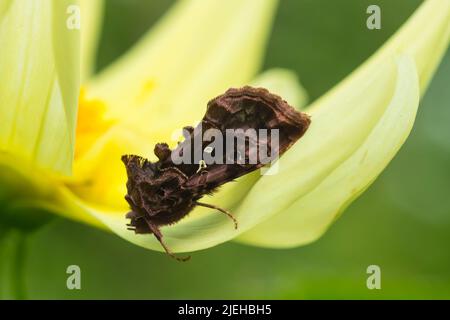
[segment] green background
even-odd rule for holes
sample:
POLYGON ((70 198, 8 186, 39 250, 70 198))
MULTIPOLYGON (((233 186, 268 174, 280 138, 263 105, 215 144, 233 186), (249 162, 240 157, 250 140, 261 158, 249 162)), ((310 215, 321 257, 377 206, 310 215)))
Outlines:
MULTIPOLYGON (((450 89, 450 55, 448 52, 421 105, 415 127, 409 139, 395 159, 366 193, 356 201, 319 241, 308 246, 287 250, 272 250, 246 246, 230 242, 195 254, 189 263, 178 263, 162 254, 139 248, 111 234, 62 219, 56 219, 28 237, 25 259, 25 284, 28 298, 61 298, 65 299, 96 298, 154 299, 159 298, 223 298, 320 299, 343 298, 377 299, 384 298, 450 298, 450 125, 450 89), (82 272, 82 291, 71 291, 66 288, 66 267, 73 264, 80 265, 82 272), (380 265, 382 273, 382 290, 368 290, 366 286, 366 268, 371 264, 380 265)), ((319 97, 370 56, 411 14, 421 1, 412 0, 380 1, 350 0, 282 0, 268 47, 264 68, 285 67, 296 71, 312 99, 319 97), (382 30, 371 31, 366 28, 366 9, 372 3, 382 7, 382 30)), ((99 68, 106 66, 134 43, 170 6, 173 1, 107 0, 105 23, 98 59, 99 68)))

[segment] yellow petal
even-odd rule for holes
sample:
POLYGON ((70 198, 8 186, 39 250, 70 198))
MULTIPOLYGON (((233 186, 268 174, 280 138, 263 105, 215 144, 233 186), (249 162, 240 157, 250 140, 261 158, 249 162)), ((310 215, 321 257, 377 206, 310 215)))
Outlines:
POLYGON ((104 0, 80 0, 82 22, 81 20, 81 78, 83 81, 89 78, 93 72, 95 67, 96 54, 103 18, 104 0))
POLYGON ((251 80, 259 68, 263 57, 264 49, 277 0, 249 0, 245 1, 235 0, 224 1, 216 0, 207 1, 186 0, 178 2, 170 12, 129 52, 92 81, 87 87, 87 95, 104 101, 113 115, 119 118, 130 117, 147 130, 150 126, 153 131, 163 130, 169 134, 184 121, 197 121, 202 114, 205 101, 232 86, 239 86, 251 80))
POLYGON ((29 220, 36 220, 37 209, 43 209, 49 212, 56 213, 74 220, 90 224, 102 228, 106 227, 85 210, 81 210, 76 205, 78 200, 74 196, 65 186, 61 184, 60 175, 55 174, 47 170, 38 168, 29 162, 7 153, 0 152, 0 203, 4 204, 0 220, 5 224, 30 225, 29 220))
POLYGON ((0 150, 37 165, 42 168, 49 169, 66 174, 71 173, 75 135, 76 110, 79 87, 79 30, 67 28, 67 9, 75 1, 49 1, 32 0, 28 1, 2 1, 0 8, 0 76, 2 85, 0 87, 0 150))

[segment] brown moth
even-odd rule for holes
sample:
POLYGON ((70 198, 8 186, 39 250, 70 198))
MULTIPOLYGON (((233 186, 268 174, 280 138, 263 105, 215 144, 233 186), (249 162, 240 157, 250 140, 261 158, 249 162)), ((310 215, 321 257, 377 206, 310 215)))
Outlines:
POLYGON ((304 135, 310 124, 309 116, 296 110, 280 97, 262 88, 253 88, 248 86, 238 89, 230 89, 224 94, 208 102, 206 114, 196 128, 188 127, 184 128, 184 140, 172 151, 166 143, 158 143, 153 150, 159 161, 151 162, 139 156, 133 155, 126 155, 121 158, 126 167, 128 177, 127 188, 128 194, 124 197, 130 206, 131 210, 126 217, 131 220, 128 228, 138 234, 153 234, 169 255, 183 262, 190 258, 176 258, 165 243, 159 227, 176 223, 191 212, 196 205, 215 209, 231 218, 237 228, 237 222, 231 213, 224 209, 198 201, 205 195, 213 193, 218 187, 239 177, 261 168, 266 164, 259 160, 255 162, 246 161, 263 149, 280 156, 304 135), (218 138, 203 135, 213 129, 221 134, 225 142, 227 132, 246 132, 250 129, 276 131, 278 135, 277 145, 270 134, 256 140, 245 135, 245 148, 239 153, 236 148, 216 150, 220 156, 213 162, 207 163, 196 155, 203 155, 207 151, 211 154, 211 143, 218 138), (188 162, 173 161, 184 157, 188 162))

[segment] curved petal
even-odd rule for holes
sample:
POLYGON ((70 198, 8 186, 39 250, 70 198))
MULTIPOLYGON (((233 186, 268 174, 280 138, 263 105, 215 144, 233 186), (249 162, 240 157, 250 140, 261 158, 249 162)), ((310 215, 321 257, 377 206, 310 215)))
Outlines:
POLYGON ((80 0, 82 22, 81 33, 81 77, 82 81, 88 79, 94 71, 98 42, 101 30, 103 19, 104 0, 80 0))
POLYGON ((177 3, 164 17, 133 49, 94 79, 87 85, 87 95, 105 102, 112 117, 132 117, 134 122, 141 123, 145 119, 144 129, 164 122, 165 126, 174 121, 173 113, 183 120, 197 120, 203 109, 204 102, 233 85, 241 85, 251 80, 259 68, 263 57, 264 48, 277 2, 277 0, 252 0, 244 1, 236 0, 222 1, 214 0, 202 2, 194 0, 184 0, 177 3))
POLYGON ((34 216, 38 214, 36 209, 42 209, 65 216, 74 220, 93 225, 101 228, 105 228, 97 219, 88 213, 75 207, 76 199, 65 186, 60 183, 61 176, 44 169, 39 168, 25 160, 4 152, 0 152, 0 202, 2 205, 2 213, 0 217, 1 224, 10 224, 20 226, 29 225, 28 221, 21 220, 36 220, 34 216))
MULTIPOLYGON (((306 192, 295 194, 300 197, 296 200, 274 202, 274 197, 263 198, 258 203, 252 197, 252 192, 257 192, 257 188, 264 187, 257 185, 239 208, 238 212, 257 212, 261 214, 277 212, 274 216, 249 231, 239 238, 242 242, 269 247, 294 247, 316 240, 347 206, 369 186, 390 162, 405 141, 412 128, 419 103, 419 84, 416 67, 412 59, 407 56, 399 60, 396 90, 386 110, 367 138, 349 157, 333 168, 332 172, 306 192)), ((317 135, 322 134, 329 136, 330 132, 320 132, 313 131, 302 149, 306 152, 308 141, 312 144, 315 138, 320 139, 317 135)), ((291 182, 287 181, 287 186, 282 189, 287 193, 292 186, 291 182)), ((343 146, 339 143, 337 149, 343 146)), ((337 150, 330 150, 331 154, 337 150)))
POLYGON ((75 1, 47 1, 31 0, 26 2, 20 1, 2 1, 0 8, 0 75, 1 79, 0 94, 0 151, 9 153, 33 163, 42 168, 49 169, 65 174, 70 174, 72 166, 78 93, 79 89, 79 30, 68 28, 66 23, 68 18, 67 9, 75 1))
MULTIPOLYGON (((406 54, 411 56, 417 67, 421 96, 423 94, 449 43, 450 37, 450 1, 427 0, 403 27, 365 64, 324 97, 309 108, 314 122, 310 131, 302 143, 285 155, 292 160, 293 166, 288 168, 291 175, 298 176, 310 175, 314 169, 308 161, 308 151, 320 142, 320 136, 341 136, 339 126, 333 135, 327 128, 320 133, 316 130, 320 125, 321 114, 326 113, 330 116, 336 109, 344 114, 340 117, 332 118, 334 122, 328 125, 336 127, 336 123, 345 124, 346 131, 348 118, 353 116, 361 107, 357 102, 350 99, 356 88, 360 88, 378 68, 385 66, 398 54, 406 54), (350 110, 337 106, 345 102, 350 110), (303 168, 309 171, 302 174, 303 168)), ((379 156, 372 154, 372 159, 364 158, 364 165, 369 160, 370 166, 362 167, 357 180, 349 171, 347 179, 343 179, 342 169, 337 169, 334 165, 329 177, 320 178, 320 183, 315 182, 313 188, 305 189, 303 184, 290 184, 291 189, 280 188, 289 196, 283 196, 284 202, 275 197, 283 192, 276 191, 274 197, 265 198, 268 202, 273 201, 276 205, 271 212, 274 216, 242 236, 241 241, 257 245, 275 247, 290 247, 310 242, 319 237, 346 206, 353 200, 378 176, 393 157, 410 131, 410 122, 404 122, 404 132, 397 132, 397 141, 385 141, 386 150, 378 149, 379 156), (333 197, 329 192, 331 183, 335 183, 333 197), (341 181, 332 180, 339 174, 335 172, 341 172, 341 181), (271 236, 267 237, 269 228, 271 236)), ((321 145, 322 158, 318 152, 317 159, 330 159, 349 147, 349 142, 336 140, 336 147, 321 145)), ((246 198, 248 207, 244 204, 240 210, 254 210, 260 202, 256 191, 267 186, 270 181, 265 176, 246 198)), ((360 99, 377 102, 363 91, 360 99)), ((376 93, 380 88, 372 86, 369 92, 376 93)), ((355 151, 352 157, 361 157, 361 151, 355 151)), ((409 121, 400 114, 397 121, 409 121)), ((279 183, 283 182, 283 175, 277 177, 279 183)), ((346 164, 341 166, 352 166, 350 158, 346 164)), ((277 182, 272 181, 271 186, 277 188, 277 182)), ((412 102, 409 108, 415 108, 412 102)), ((385 93, 378 92, 380 97, 385 93)), ((323 163, 325 160, 316 160, 323 163)))

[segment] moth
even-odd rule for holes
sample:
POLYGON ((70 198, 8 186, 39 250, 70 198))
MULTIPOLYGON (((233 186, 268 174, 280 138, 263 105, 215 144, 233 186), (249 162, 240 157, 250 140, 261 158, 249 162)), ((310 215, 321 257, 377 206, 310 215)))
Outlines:
POLYGON ((214 193, 220 186, 258 169, 266 164, 261 157, 256 157, 256 161, 249 161, 263 149, 279 157, 304 135, 310 124, 310 116, 296 110, 280 97, 263 88, 255 88, 247 86, 239 89, 232 88, 208 103, 206 113, 201 122, 195 127, 184 127, 184 139, 172 151, 166 143, 155 144, 154 152, 159 161, 153 162, 136 155, 123 155, 122 160, 125 165, 128 177, 126 198, 131 210, 125 217, 131 220, 127 228, 138 234, 153 234, 169 256, 181 261, 187 261, 190 257, 182 258, 176 257, 165 243, 160 227, 175 224, 190 213, 194 207, 199 206, 217 210, 232 219, 237 229, 238 224, 233 215, 227 210, 200 201, 203 196, 214 193), (239 132, 245 144, 238 153, 237 147, 216 148, 212 153, 211 144, 217 140, 228 141, 228 132, 239 132), (253 128, 252 132, 265 130, 278 133, 276 144, 272 134, 259 137, 244 135, 253 128), (215 153, 215 161, 206 162, 203 156, 208 154, 215 153), (203 134, 211 131, 216 133, 214 138, 203 134), (180 158, 186 160, 180 162, 180 158))

